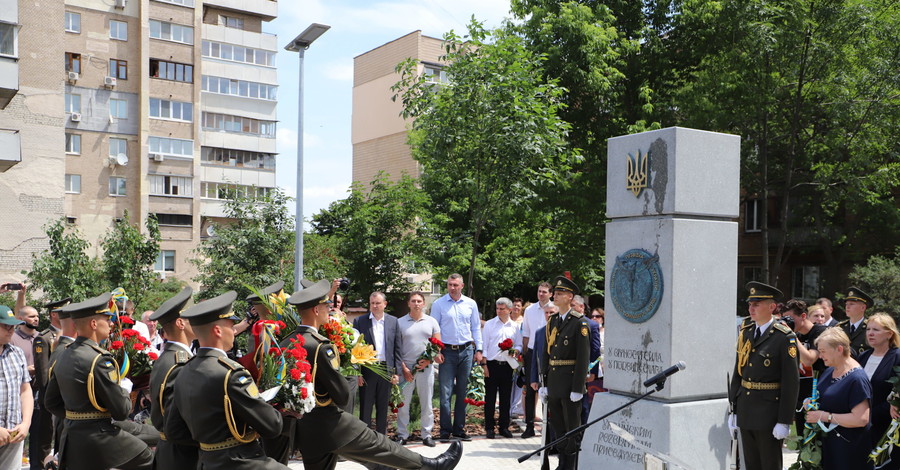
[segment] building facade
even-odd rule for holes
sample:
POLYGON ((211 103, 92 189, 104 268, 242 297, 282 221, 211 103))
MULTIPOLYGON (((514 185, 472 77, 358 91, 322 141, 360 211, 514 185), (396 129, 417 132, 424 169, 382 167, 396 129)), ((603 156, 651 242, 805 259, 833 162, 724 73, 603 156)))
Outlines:
MULTIPOLYGON (((275 131, 277 96, 276 37, 263 32, 263 25, 277 16, 277 2, 270 0, 68 0, 59 3, 53 22, 40 12, 43 24, 30 25, 22 21, 20 36, 31 27, 44 29, 43 39, 34 45, 19 41, 19 75, 25 81, 25 67, 47 67, 40 75, 56 87, 55 101, 44 106, 58 115, 52 144, 44 139, 55 159, 63 161, 63 172, 43 172, 44 185, 61 190, 60 207, 50 219, 63 216, 99 249, 98 242, 127 211, 131 221, 142 225, 151 214, 159 220, 162 250, 154 268, 163 276, 172 275, 188 282, 197 272, 188 261, 201 240, 214 233, 212 226, 223 218, 223 200, 233 191, 253 194, 266 192, 275 186, 275 131), (56 47, 38 65, 31 54, 43 53, 47 43, 56 47)), ((21 168, 32 159, 23 135, 21 168)), ((25 11, 39 12, 32 3, 25 11)))

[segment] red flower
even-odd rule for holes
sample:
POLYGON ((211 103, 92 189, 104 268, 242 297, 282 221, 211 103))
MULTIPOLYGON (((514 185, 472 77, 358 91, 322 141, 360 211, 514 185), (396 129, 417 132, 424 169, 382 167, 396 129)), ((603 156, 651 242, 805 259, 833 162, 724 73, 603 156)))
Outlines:
POLYGON ((296 381, 300 380, 302 376, 302 371, 298 369, 295 368, 290 370, 291 378, 296 381))
POLYGON ((134 344, 133 343, 132 348, 137 351, 141 351, 145 349, 145 345, 141 343, 138 342, 134 344))
POLYGON ((154 361, 158 359, 158 354, 154 352, 149 352, 148 355, 149 358, 154 361))
POLYGON ((501 350, 508 350, 512 348, 513 347, 513 343, 512 339, 507 338, 501 342, 498 345, 501 350))
POLYGON ((442 349, 444 348, 444 343, 438 339, 434 337, 432 337, 428 339, 430 343, 442 349))
POLYGON ((281 350, 277 347, 273 347, 269 349, 269 354, 275 356, 281 354, 281 350))
POLYGON ((124 343, 122 341, 116 340, 111 343, 110 348, 112 350, 118 350, 124 347, 124 343))
POLYGON ((147 339, 142 336, 140 336, 138 337, 138 341, 139 341, 145 345, 149 346, 152 344, 147 339))
POLYGON ((127 316, 121 316, 120 315, 119 320, 122 324, 133 325, 135 324, 135 321, 131 318, 127 316))
POLYGON ((300 391, 300 394, 302 399, 306 399, 308 396, 308 391, 306 387, 302 387, 300 391))
POLYGON ((129 338, 134 337, 140 335, 138 334, 140 333, 133 329, 123 329, 122 332, 122 336, 126 337, 124 338, 129 338))

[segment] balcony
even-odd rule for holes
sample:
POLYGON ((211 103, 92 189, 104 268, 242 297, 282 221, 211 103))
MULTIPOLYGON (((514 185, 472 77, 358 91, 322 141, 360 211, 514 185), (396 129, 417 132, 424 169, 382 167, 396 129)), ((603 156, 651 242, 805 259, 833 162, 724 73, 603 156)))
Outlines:
POLYGON ((0 173, 4 172, 21 161, 21 142, 20 133, 14 130, 0 129, 0 173))
POLYGON ((0 109, 5 108, 17 93, 19 89, 19 68, 17 59, 6 57, 0 57, 0 109))
POLYGON ((248 13, 260 16, 265 21, 271 21, 277 17, 277 2, 272 0, 204 0, 204 5, 235 11, 235 12, 248 13))

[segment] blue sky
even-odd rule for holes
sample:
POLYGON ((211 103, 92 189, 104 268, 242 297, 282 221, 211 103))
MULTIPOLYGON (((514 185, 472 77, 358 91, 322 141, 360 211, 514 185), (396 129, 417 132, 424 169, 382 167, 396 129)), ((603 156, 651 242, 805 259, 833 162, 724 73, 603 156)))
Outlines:
POLYGON ((332 27, 306 51, 304 66, 304 215, 307 220, 314 214, 334 201, 346 197, 351 180, 352 150, 350 134, 353 62, 354 57, 413 31, 422 30, 423 34, 439 38, 450 29, 462 32, 472 15, 490 27, 498 25, 509 13, 509 0, 288 0, 279 2, 279 18, 264 26, 264 31, 278 35, 279 50, 277 60, 279 80, 277 184, 293 197, 296 193, 296 149, 298 98, 298 54, 282 50, 284 46, 311 23, 326 23, 332 27))

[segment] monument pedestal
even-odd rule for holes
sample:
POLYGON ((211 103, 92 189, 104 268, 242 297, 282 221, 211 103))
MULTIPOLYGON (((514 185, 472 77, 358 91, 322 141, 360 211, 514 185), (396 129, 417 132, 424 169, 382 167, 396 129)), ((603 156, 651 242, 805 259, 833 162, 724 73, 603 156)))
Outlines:
MULTIPOLYGON (((641 470, 645 468, 644 455, 648 453, 654 454, 664 461, 670 461, 670 469, 679 465, 691 470, 720 470, 726 468, 727 454, 731 442, 726 423, 728 408, 727 398, 673 403, 667 403, 645 399, 592 426, 585 431, 579 459, 579 468, 629 470, 641 470), (622 431, 632 435, 627 436, 622 431)), ((613 393, 595 394, 589 420, 593 420, 630 401, 633 397, 613 393)))

